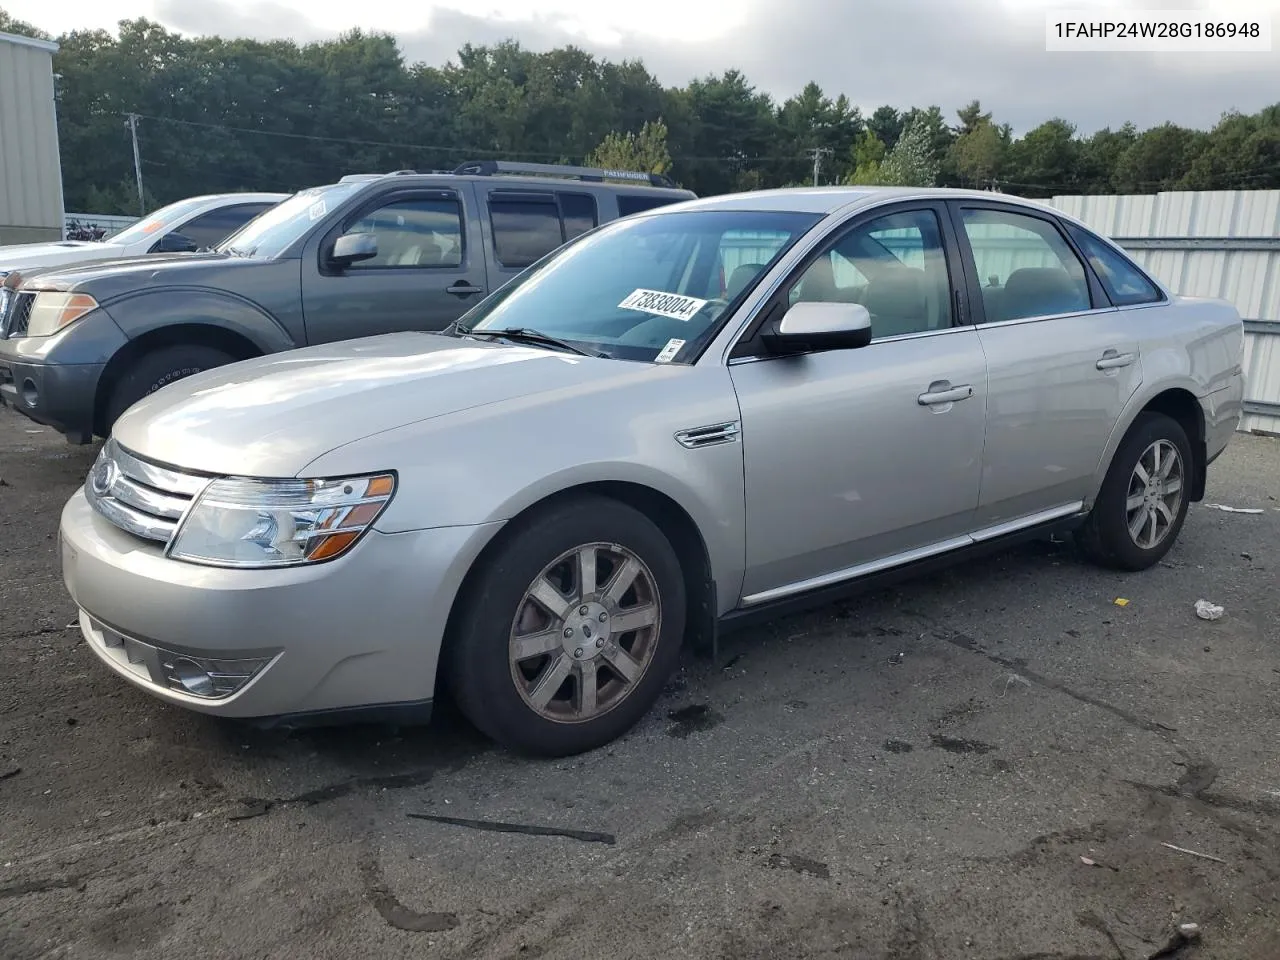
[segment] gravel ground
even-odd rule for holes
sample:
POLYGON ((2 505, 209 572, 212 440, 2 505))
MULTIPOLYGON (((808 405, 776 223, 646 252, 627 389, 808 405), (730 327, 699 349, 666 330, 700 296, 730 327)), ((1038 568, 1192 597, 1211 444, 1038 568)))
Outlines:
POLYGON ((0 410, 0 957, 277 958, 845 958, 885 960, 1273 960, 1280 955, 1280 441, 1239 435, 1211 473, 1208 502, 1263 510, 1239 515, 1195 505, 1177 547, 1158 569, 1126 577, 1083 566, 1066 546, 1047 543, 730 637, 716 663, 690 658, 646 722, 611 748, 563 762, 531 762, 496 750, 445 709, 427 731, 351 728, 292 734, 254 732, 166 707, 117 680, 81 645, 54 552, 58 510, 86 473, 94 453, 0 410), (415 814, 591 831, 578 837, 490 831, 415 814), (1226 607, 1223 620, 1198 621, 1192 607, 1202 597, 1226 607), (1171 933, 1183 922, 1200 924, 1200 937, 1180 945, 1171 933))

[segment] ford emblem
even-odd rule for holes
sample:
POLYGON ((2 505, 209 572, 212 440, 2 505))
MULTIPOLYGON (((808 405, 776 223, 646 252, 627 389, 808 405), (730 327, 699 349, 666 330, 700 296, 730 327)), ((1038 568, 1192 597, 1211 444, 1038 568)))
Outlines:
POLYGON ((113 460, 102 460, 93 467, 90 476, 90 483, 94 494, 100 497, 108 495, 116 477, 117 469, 113 460))

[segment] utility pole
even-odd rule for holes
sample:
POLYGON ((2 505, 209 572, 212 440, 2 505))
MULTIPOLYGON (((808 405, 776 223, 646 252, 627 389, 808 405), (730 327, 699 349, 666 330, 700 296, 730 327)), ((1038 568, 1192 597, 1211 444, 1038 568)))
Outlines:
POLYGON ((146 217, 146 208, 139 148, 137 128, 138 115, 131 112, 128 116, 128 124, 131 134, 133 155, 140 215, 146 217))
POLYGON ((813 185, 818 187, 822 157, 832 154, 832 149, 825 147, 816 147, 809 150, 808 153, 813 159, 813 185))

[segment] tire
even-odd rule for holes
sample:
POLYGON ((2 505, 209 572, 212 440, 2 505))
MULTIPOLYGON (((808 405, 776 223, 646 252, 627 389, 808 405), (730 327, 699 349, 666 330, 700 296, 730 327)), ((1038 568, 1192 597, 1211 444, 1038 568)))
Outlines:
POLYGON ((1161 560, 1173 545, 1184 522, 1189 505, 1194 462, 1190 443, 1181 425, 1170 417, 1157 413, 1142 413, 1135 421, 1117 449, 1091 512, 1083 525, 1076 533, 1076 542, 1090 561, 1107 568, 1130 571, 1146 570, 1161 560), (1166 479, 1164 488, 1146 489, 1138 471, 1140 461, 1144 472, 1150 474, 1155 448, 1162 450, 1161 461, 1165 466, 1166 479), (1130 524, 1142 520, 1136 535, 1131 533, 1130 524), (1168 458, 1169 451, 1176 451, 1176 460, 1171 463, 1168 458), (1180 484, 1177 490, 1169 490, 1175 478, 1180 484), (1150 525, 1153 514, 1156 518, 1154 530, 1150 525), (1131 512, 1130 503, 1140 504, 1131 512))
POLYGON ((445 679, 459 708, 478 729, 502 745, 519 752, 547 756, 565 756, 597 748, 621 736, 650 710, 678 662, 686 617, 686 586, 678 557, 662 531, 641 512, 614 500, 594 495, 573 498, 513 522, 496 554, 479 568, 468 585, 446 643, 445 679), (582 591, 579 556, 591 549, 598 589, 582 591), (635 572, 619 592, 610 578, 635 572), (530 598, 536 586, 547 604, 530 598))
POLYGON ((110 395, 105 413, 104 432, 109 434, 116 420, 132 405, 164 386, 193 374, 234 362, 236 358, 218 349, 202 345, 174 345, 160 348, 144 355, 132 364, 115 385, 110 395))

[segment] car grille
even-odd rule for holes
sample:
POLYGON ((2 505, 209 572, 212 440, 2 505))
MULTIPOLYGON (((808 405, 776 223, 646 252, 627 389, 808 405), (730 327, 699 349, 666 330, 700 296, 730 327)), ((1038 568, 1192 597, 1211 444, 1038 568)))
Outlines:
POLYGON ((193 500, 213 478, 178 471, 152 463, 125 450, 113 440, 108 440, 93 467, 85 486, 86 495, 97 512, 123 530, 142 539, 168 544, 193 500))
POLYGON ((16 293, 9 293, 7 310, 0 310, 0 339, 24 336, 27 332, 29 319, 35 298, 35 294, 22 292, 16 293))

